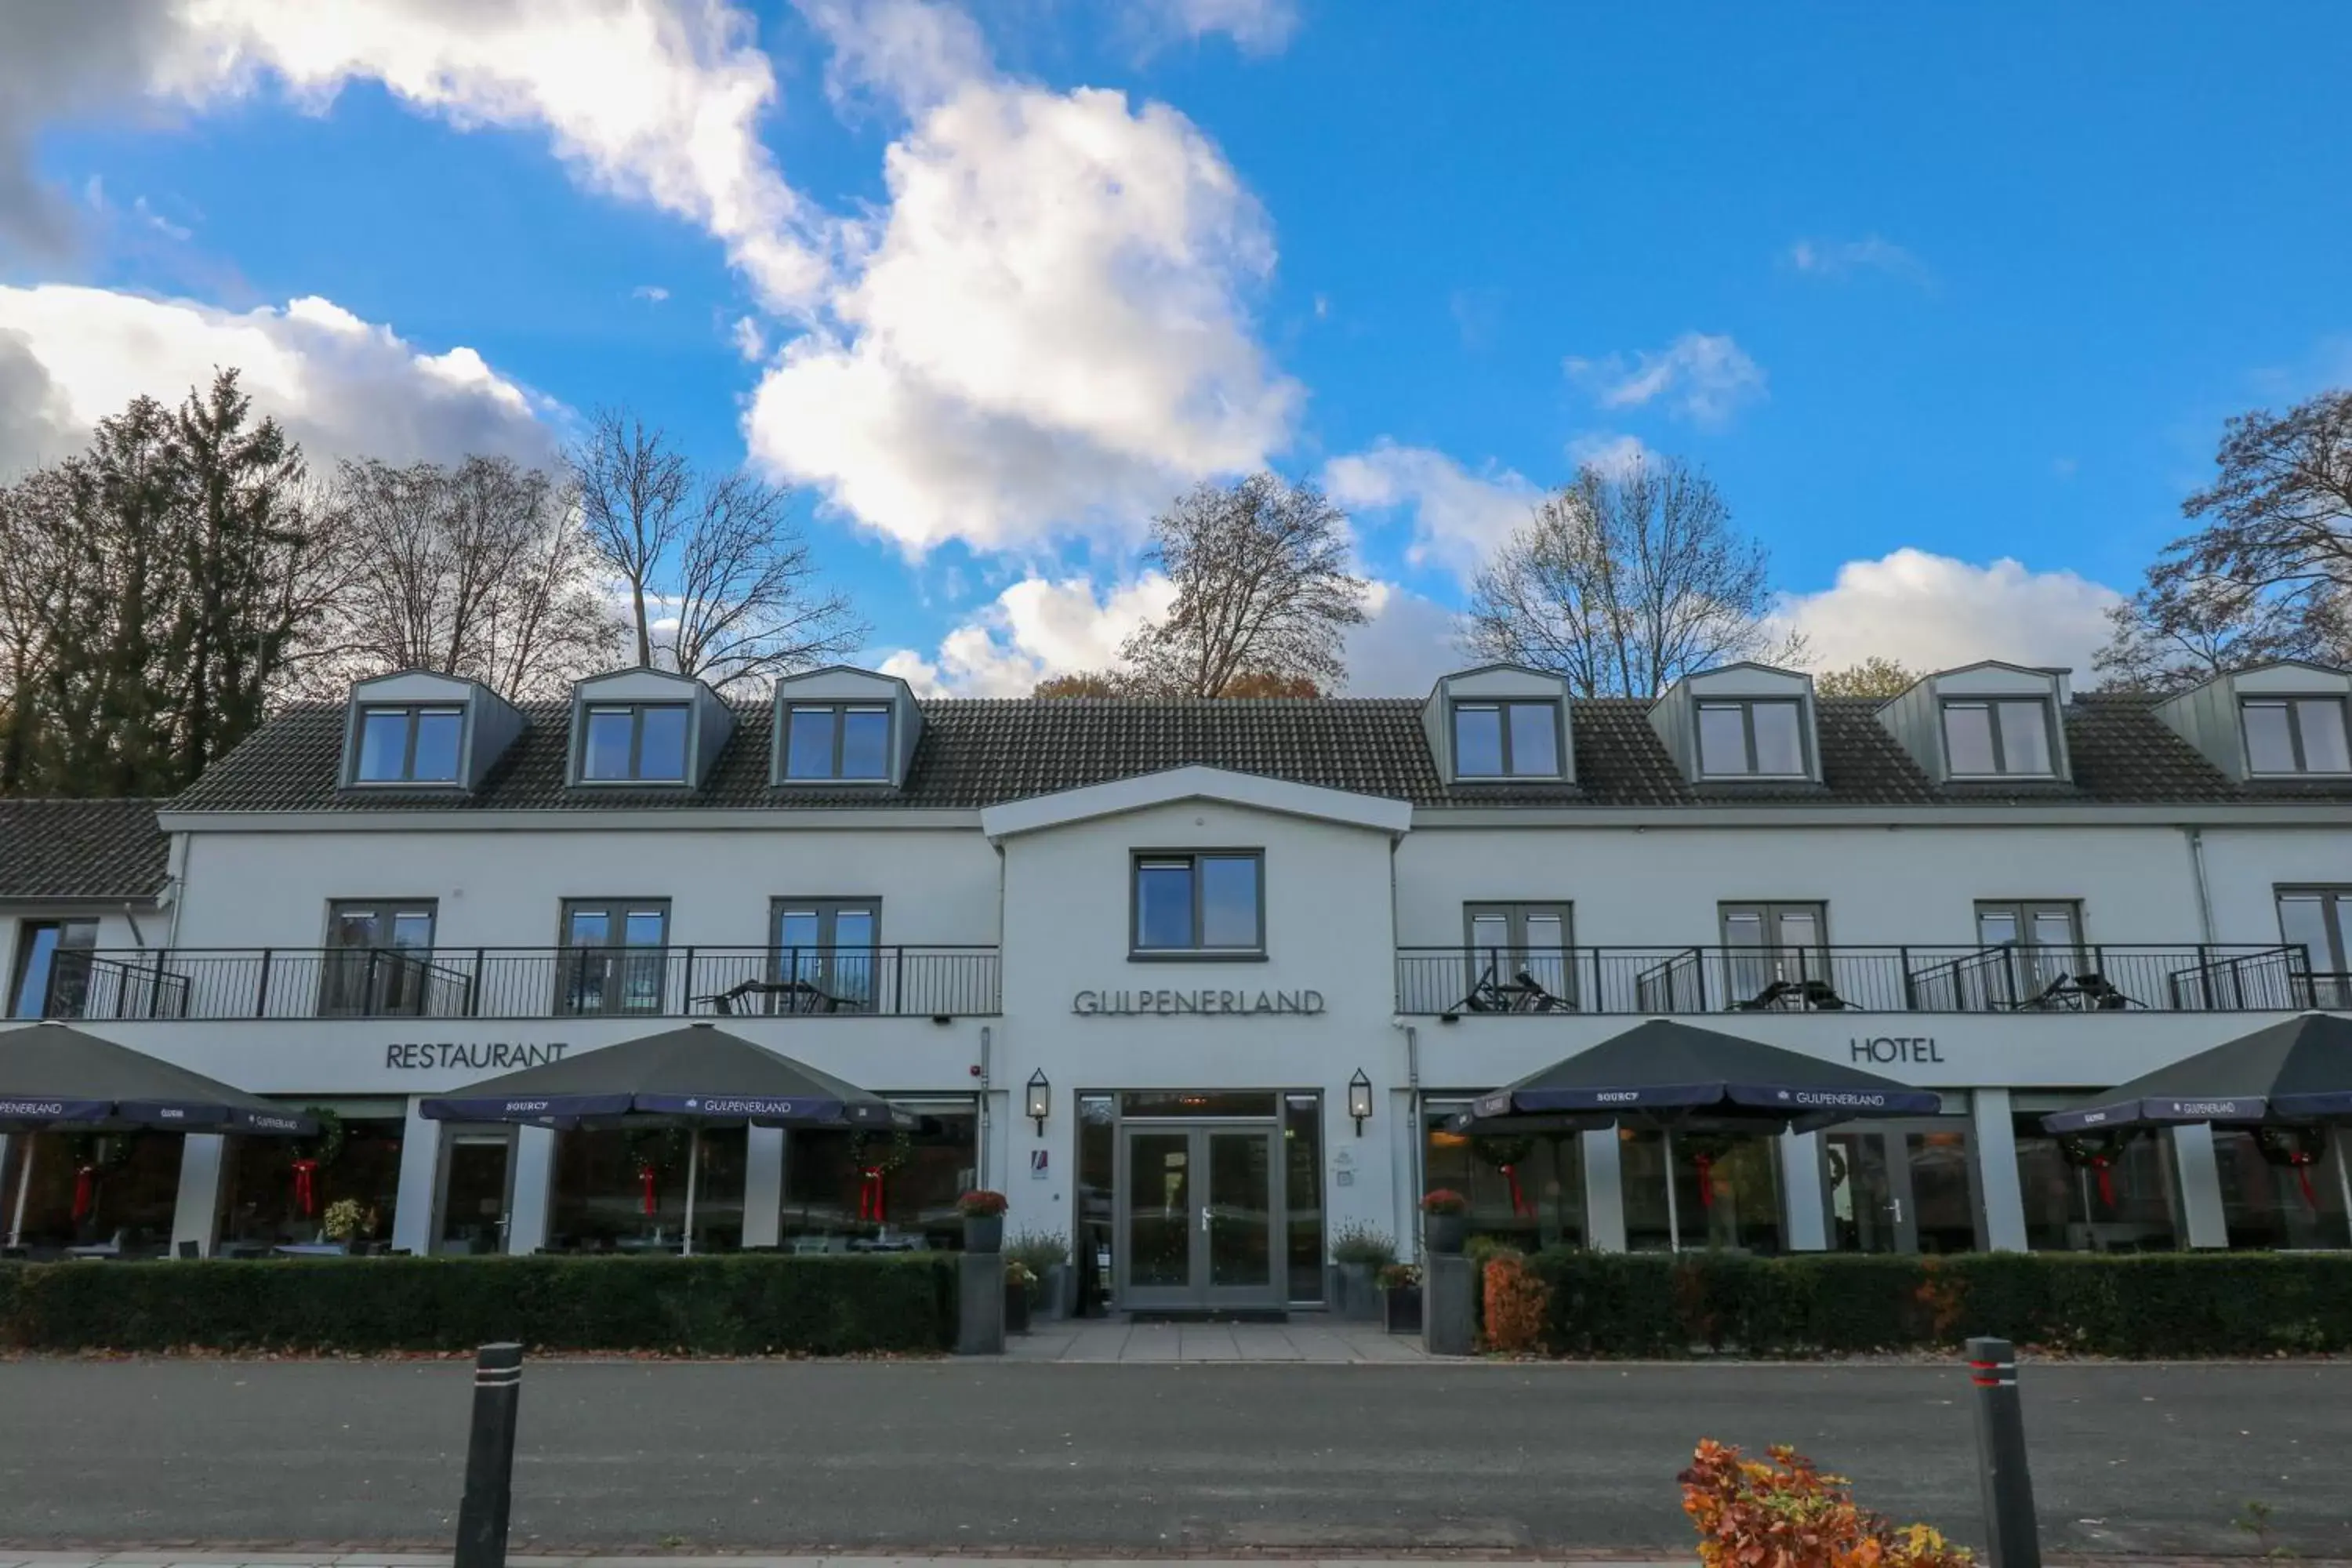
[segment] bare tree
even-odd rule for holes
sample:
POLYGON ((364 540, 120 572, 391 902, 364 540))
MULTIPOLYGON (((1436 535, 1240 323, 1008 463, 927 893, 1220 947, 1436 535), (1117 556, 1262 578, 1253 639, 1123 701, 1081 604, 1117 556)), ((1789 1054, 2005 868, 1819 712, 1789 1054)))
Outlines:
POLYGON ((476 456, 451 468, 425 462, 396 468, 378 461, 345 463, 339 472, 346 584, 338 604, 339 647, 346 669, 425 668, 477 679, 512 697, 555 691, 610 661, 623 629, 598 589, 597 564, 567 486, 544 470, 522 468, 507 458, 476 456))
POLYGON ((664 432, 623 410, 608 408, 596 412, 590 437, 571 458, 582 516, 590 541, 599 556, 629 586, 637 664, 654 664, 652 604, 655 581, 686 529, 693 471, 686 457, 669 445, 664 432))
POLYGON ((1729 509, 1711 481, 1678 458, 1607 471, 1587 464, 1569 485, 1537 506, 1528 523, 1510 536, 1476 578, 1459 637, 1472 655, 1559 672, 1580 695, 1655 696, 1685 673, 1744 658, 1790 665, 1804 658, 1803 637, 1771 626, 1767 552, 1732 529, 1729 509))
POLYGON ((2352 658, 2352 389, 2324 393, 2278 416, 2261 409, 2229 420, 2217 454, 2218 476, 2213 485, 2187 498, 2182 511, 2205 526, 2166 545, 2139 594, 2110 614, 2114 635, 2095 663, 2106 686, 2161 689, 2189 684, 2223 669, 2282 657, 2340 662, 2352 658))
POLYGON ((1816 692, 1824 697, 1891 698, 1907 689, 1920 679, 1920 674, 1894 659, 1882 656, 1872 656, 1858 663, 1818 675, 1815 681, 1816 692))
POLYGON ((1166 618, 1140 626, 1120 650, 1138 680, 1158 693, 1221 697, 1243 676, 1336 686, 1344 680, 1344 628, 1363 623, 1366 583, 1347 571, 1349 542, 1345 514, 1311 484, 1292 484, 1263 471, 1231 485, 1197 487, 1154 521, 1148 561, 1166 573, 1177 587, 1177 598, 1166 618))
POLYGON ((1122 672, 1115 670, 1076 672, 1050 677, 1037 682, 1031 694, 1034 699, 1117 698, 1136 695, 1135 683, 1122 672))

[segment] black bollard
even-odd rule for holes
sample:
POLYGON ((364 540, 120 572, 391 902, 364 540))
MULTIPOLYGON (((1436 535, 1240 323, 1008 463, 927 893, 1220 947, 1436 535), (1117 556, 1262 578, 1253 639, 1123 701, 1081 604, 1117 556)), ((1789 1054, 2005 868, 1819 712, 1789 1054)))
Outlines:
POLYGON ((512 1470, 523 1347, 510 1342, 481 1346, 478 1352, 465 1486, 458 1520, 454 1568, 503 1568, 506 1560, 510 1507, 512 1470))
POLYGON ((1990 1545, 1988 1559, 1992 1568, 2041 1568, 2042 1561, 2022 1421, 2016 1361, 2012 1344, 2005 1339, 1981 1337, 1967 1340, 1966 1347, 1973 1387, 1983 1510, 1990 1545))

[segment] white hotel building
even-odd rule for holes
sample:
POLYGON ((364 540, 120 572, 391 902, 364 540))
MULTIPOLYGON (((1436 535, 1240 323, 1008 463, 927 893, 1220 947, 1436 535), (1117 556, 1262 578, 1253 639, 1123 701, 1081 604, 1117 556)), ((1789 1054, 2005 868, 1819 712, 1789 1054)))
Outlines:
MULTIPOLYGON (((1091 1298, 1133 1308, 1278 1308, 1322 1301, 1333 1240, 1356 1226, 1410 1240, 1422 1190, 1467 1191, 1476 1229, 1601 1248, 1664 1247, 1671 1179, 1685 1240, 1755 1250, 2345 1247, 2341 1142, 2307 1196, 2243 1134, 2194 1127, 2139 1140, 2105 1173, 2073 1165, 2038 1127, 2046 1110, 2299 1011, 2352 1004, 2352 767, 2346 671, 2290 663, 2239 673, 2165 700, 2072 694, 2063 672, 1990 663, 1934 675, 1891 701, 1821 699, 1804 674, 1742 665, 1689 678, 1656 701, 1571 700, 1554 678, 1506 666, 1460 672, 1421 700, 919 700, 897 679, 842 668, 787 679, 769 700, 732 704, 692 680, 636 669, 583 681, 569 701, 513 707, 467 681, 403 673, 275 719, 179 798, 158 803, 0 803, 0 966, 13 1018, 50 1016, 261 1094, 336 1110, 347 1137, 320 1183, 373 1210, 376 1244, 418 1251, 623 1248, 676 1237, 684 1184, 640 1138, 426 1121, 418 1098, 701 1017, 920 1110, 921 1132, 885 1143, 757 1128, 712 1135, 698 1173, 698 1244, 809 1250, 950 1239, 952 1196, 968 1184, 1007 1193, 1010 1228, 1069 1236, 1091 1298), (1465 1100, 1663 1013, 1940 1090, 1939 1117, 1683 1146, 1633 1127, 1509 1143, 1463 1141, 1444 1124, 1465 1100)), ((106 1163, 90 1213, 71 1216, 73 1173, 96 1156, 58 1134, 17 1135, 0 1163, 0 1230, 28 1248, 184 1243, 230 1252, 311 1238, 317 1219, 293 1212, 283 1145, 202 1135, 145 1134, 106 1163)))

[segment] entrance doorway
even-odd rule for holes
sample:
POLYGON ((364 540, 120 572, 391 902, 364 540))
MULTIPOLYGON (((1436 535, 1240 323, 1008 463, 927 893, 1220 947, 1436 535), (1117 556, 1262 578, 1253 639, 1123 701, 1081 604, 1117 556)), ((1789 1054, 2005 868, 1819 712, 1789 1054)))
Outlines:
POLYGON ((1821 1135, 1830 1246, 1837 1250, 1875 1253, 1941 1253, 1981 1250, 1984 1245, 1981 1202, 1969 1131, 1946 1122, 1898 1122, 1870 1127, 1830 1129, 1821 1135))
POLYGON ((510 1224, 515 1138, 513 1129, 450 1128, 445 1135, 432 1251, 446 1255, 494 1254, 506 1252, 510 1224))
POLYGON ((1160 1121, 1123 1126, 1116 1211, 1120 1306, 1131 1310, 1199 1311, 1281 1309, 1289 1289, 1284 1244, 1283 1163, 1279 1157, 1280 1129, 1274 1123, 1189 1124, 1160 1121))

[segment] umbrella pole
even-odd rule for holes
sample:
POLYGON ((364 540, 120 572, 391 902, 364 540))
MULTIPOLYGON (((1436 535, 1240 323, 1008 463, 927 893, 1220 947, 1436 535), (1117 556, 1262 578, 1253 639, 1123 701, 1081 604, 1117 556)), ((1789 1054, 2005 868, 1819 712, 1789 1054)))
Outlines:
POLYGON ((1678 1253, 1680 1249, 1678 1203, 1674 1168, 1674 1143, 1672 1128, 1670 1124, 1662 1127, 1664 1154, 1666 1198, 1671 1252, 1678 1253))
POLYGON ((682 1256, 692 1256, 694 1242, 694 1212, 696 1201, 699 1148, 699 1124, 693 1128, 690 1137, 688 1179, 686 1195, 682 1256))
POLYGON ((28 1131, 19 1135, 24 1139, 24 1150, 19 1163, 19 1178, 10 1233, 9 1246, 16 1247, 22 1246, 22 1233, 35 1150, 34 1134, 28 1131))
POLYGON ((2336 1160, 2340 1186, 2345 1201, 2345 1217, 2348 1232, 2352 1230, 2352 1129, 2337 1131, 2336 1139, 2336 1160))

